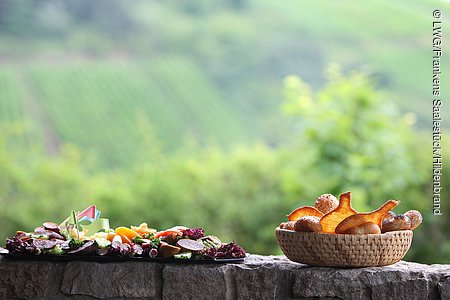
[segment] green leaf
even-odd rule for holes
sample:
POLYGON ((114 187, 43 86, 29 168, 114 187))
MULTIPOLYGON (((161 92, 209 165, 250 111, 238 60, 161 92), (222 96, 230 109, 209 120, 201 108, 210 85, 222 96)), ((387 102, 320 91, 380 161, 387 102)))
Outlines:
POLYGON ((103 218, 99 218, 93 222, 85 225, 81 224, 81 228, 88 230, 88 232, 93 233, 95 233, 103 230, 104 231, 106 232, 109 231, 109 219, 103 218))

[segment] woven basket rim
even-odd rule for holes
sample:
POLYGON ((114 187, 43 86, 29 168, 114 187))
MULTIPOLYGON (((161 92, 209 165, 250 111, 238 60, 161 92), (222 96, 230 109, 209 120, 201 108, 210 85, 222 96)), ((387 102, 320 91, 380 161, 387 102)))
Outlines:
POLYGON ((384 236, 399 233, 414 232, 411 230, 403 230, 391 231, 383 233, 377 234, 341 234, 333 233, 313 232, 303 232, 285 229, 282 229, 278 227, 276 227, 276 231, 288 232, 289 233, 296 234, 313 235, 334 236, 384 236))

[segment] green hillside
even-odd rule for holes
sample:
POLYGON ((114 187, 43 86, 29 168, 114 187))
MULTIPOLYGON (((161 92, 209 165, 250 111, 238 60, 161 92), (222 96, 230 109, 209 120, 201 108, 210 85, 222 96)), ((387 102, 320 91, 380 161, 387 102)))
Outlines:
MULTIPOLYGON (((188 141, 223 145, 260 140, 275 146, 291 143, 293 134, 298 130, 293 121, 282 115, 280 105, 283 94, 283 80, 288 75, 297 74, 317 90, 326 80, 325 70, 332 62, 340 65, 344 72, 359 70, 369 74, 378 88, 386 92, 386 97, 404 114, 412 111, 416 117, 415 130, 428 130, 431 118, 432 11, 441 8, 444 39, 450 30, 450 3, 443 1, 365 1, 363 5, 352 1, 237 0, 228 2, 206 1, 167 1, 162 4, 156 1, 135 1, 133 6, 122 0, 110 0, 107 5, 86 0, 58 5, 48 0, 33 0, 27 3, 5 0, 0 1, 0 83, 1 124, 16 120, 26 120, 28 132, 17 145, 26 144, 39 140, 49 153, 55 153, 61 143, 73 143, 87 150, 93 150, 104 164, 126 165, 140 155, 137 150, 150 134, 148 123, 165 151, 174 151, 188 141), (43 18, 42 11, 52 12, 48 18, 43 18)), ((441 87, 444 100, 450 95, 450 85, 445 84, 447 76, 444 72, 441 87)), ((444 71, 450 64, 450 51, 444 51, 441 64, 444 71)), ((450 129, 450 119, 444 119, 442 126, 450 129)), ((443 106, 443 115, 450 115, 450 107, 443 106)))
MULTIPOLYGON (((414 112, 417 117, 416 128, 428 128, 430 123, 431 91, 432 34, 433 10, 440 8, 443 13, 442 25, 445 37, 450 31, 450 3, 442 1, 367 1, 360 3, 353 1, 297 1, 293 0, 279 1, 268 0, 258 1, 248 1, 248 6, 239 13, 211 10, 199 17, 182 14, 178 15, 183 21, 178 28, 175 22, 173 31, 187 27, 192 29, 188 32, 194 34, 200 24, 214 24, 215 36, 213 30, 203 29, 203 33, 192 51, 204 53, 208 63, 216 67, 208 73, 217 80, 225 83, 226 92, 231 91, 230 99, 236 101, 237 106, 245 98, 247 106, 241 109, 259 111, 266 118, 272 118, 281 98, 282 80, 286 75, 297 74, 316 87, 322 86, 324 79, 323 70, 331 63, 337 63, 346 71, 358 69, 369 73, 377 83, 378 87, 386 91, 389 98, 404 112, 414 112), (241 63, 234 65, 230 70, 225 66, 237 57, 243 58, 241 63), (229 51, 221 49, 224 44, 229 51), (224 69, 228 72, 213 72, 224 69), (262 109, 261 101, 266 104, 262 109), (191 25, 186 27, 185 22, 191 25)), ((450 52, 446 51, 442 59, 442 66, 450 66, 450 52)), ((442 84, 443 95, 450 95, 450 85, 442 84)), ((261 124, 263 134, 270 125, 261 124)), ((450 121, 446 120, 444 125, 450 127, 450 121)))
POLYGON ((3 71, 0 75, 0 85, 4 86, 0 97, 2 108, 2 120, 7 121, 27 120, 40 127, 38 131, 47 135, 47 141, 59 144, 44 146, 57 148, 62 142, 74 144, 94 153, 102 164, 125 166, 144 153, 139 153, 147 136, 155 134, 158 141, 162 143, 163 150, 174 151, 190 139, 200 143, 216 143, 223 146, 246 140, 247 134, 239 117, 217 93, 214 87, 194 64, 185 59, 177 58, 164 59, 150 61, 125 61, 120 63, 100 62, 87 62, 44 65, 31 65, 24 68, 17 67, 15 71, 3 71), (27 95, 19 94, 19 90, 28 91, 27 95))
MULTIPOLYGON (((445 1, 384 1, 370 0, 360 4, 350 0, 342 1, 302 1, 302 5, 297 5, 292 1, 265 1, 275 13, 287 19, 301 36, 305 38, 307 43, 314 46, 318 50, 317 59, 324 64, 331 62, 339 63, 346 69, 358 68, 364 70, 373 75, 379 86, 387 91, 392 101, 399 105, 403 112, 414 112, 418 118, 418 127, 427 128, 430 120, 430 112, 432 97, 431 89, 432 37, 432 22, 437 20, 432 17, 433 10, 440 9, 443 13, 442 25, 445 37, 450 31, 450 3, 445 1)), ((442 59, 443 66, 450 66, 450 54, 447 50, 442 59)), ((450 85, 442 85, 443 94, 450 95, 450 85)), ((304 77, 308 77, 307 72, 300 71, 304 77)), ((446 120, 445 125, 450 127, 450 121, 446 120)))
POLYGON ((0 129, 1 127, 0 135, 9 136, 8 140, 16 150, 19 149, 24 149, 35 144, 39 144, 42 140, 39 130, 34 126, 33 121, 26 113, 26 105, 23 105, 22 100, 24 95, 14 69, 3 67, 0 71, 0 129))

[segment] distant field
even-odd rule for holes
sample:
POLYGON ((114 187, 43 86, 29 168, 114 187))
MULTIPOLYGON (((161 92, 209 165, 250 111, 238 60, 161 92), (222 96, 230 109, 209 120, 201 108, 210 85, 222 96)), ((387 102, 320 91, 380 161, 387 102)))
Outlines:
POLYGON ((24 95, 22 92, 20 83, 13 68, 2 68, 0 71, 0 118, 1 134, 9 137, 8 142, 16 149, 29 147, 30 145, 41 143, 41 136, 39 130, 34 126, 33 121, 26 113, 26 107, 24 106, 23 99, 24 95))
POLYGON ((21 106, 19 101, 18 101, 20 97, 19 92, 18 85, 11 71, 3 70, 0 71, 0 122, 5 123, 18 121, 23 118, 23 114, 21 106))
MULTIPOLYGON (((41 143, 49 154, 53 154, 62 143, 72 143, 96 154, 102 164, 123 166, 139 157, 142 144, 150 144, 152 130, 164 151, 175 151, 187 143, 230 145, 261 140, 272 146, 295 142, 296 122, 282 115, 280 108, 283 97, 283 79, 288 75, 298 75, 317 92, 327 81, 324 70, 332 63, 340 65, 345 74, 354 70, 366 72, 373 78, 377 88, 403 113, 413 112, 416 117, 415 129, 430 132, 432 95, 432 11, 441 8, 444 43, 450 31, 450 2, 433 0, 421 1, 384 1, 368 0, 361 4, 348 0, 336 1, 244 0, 218 3, 212 1, 166 2, 141 1, 135 6, 125 5, 128 16, 120 14, 110 19, 101 5, 92 10, 88 2, 79 5, 92 13, 90 21, 84 20, 73 8, 56 6, 55 18, 47 20, 37 16, 34 22, 43 23, 35 28, 26 24, 26 12, 34 14, 34 5, 9 5, 15 14, 6 13, 0 27, 0 121, 15 137, 13 143, 20 147, 41 143), (65 26, 53 32, 52 22, 69 17, 65 26), (115 25, 133 23, 136 30, 115 25), (18 35, 19 28, 26 38, 18 35)), ((444 48, 442 60, 442 100, 450 96, 447 70, 450 63, 450 52, 444 48)), ((450 119, 444 118, 442 128, 450 129, 450 119)), ((450 115, 450 106, 444 106, 442 115, 450 115)), ((117 0, 107 7, 120 7, 117 0)))
POLYGON ((96 62, 38 65, 5 69, 0 74, 0 87, 1 122, 22 121, 32 121, 44 132, 51 136, 46 139, 59 143, 70 143, 94 152, 102 164, 123 166, 128 164, 143 154, 138 152, 149 135, 155 134, 157 139, 162 145, 162 150, 174 151, 189 140, 193 140, 200 144, 209 142, 225 145, 241 142, 248 138, 247 133, 238 115, 217 93, 212 85, 192 63, 180 58, 150 60, 118 63, 96 62), (19 93, 26 89, 27 94, 19 93))
MULTIPOLYGON (((369 0, 359 3, 350 0, 336 1, 318 1, 310 0, 302 1, 288 0, 282 1, 264 0, 260 1, 254 0, 255 7, 265 6, 265 18, 254 18, 259 24, 255 27, 260 28, 268 20, 266 35, 290 37, 299 50, 297 53, 289 53, 289 48, 285 48, 292 62, 291 66, 296 66, 295 74, 299 74, 308 82, 318 86, 323 82, 323 67, 331 63, 338 63, 345 70, 362 70, 373 75, 379 88, 384 89, 391 101, 397 105, 402 112, 413 112, 417 117, 417 127, 428 130, 431 119, 431 103, 433 98, 431 91, 432 51, 432 34, 433 10, 440 9, 443 15, 441 27, 445 38, 450 33, 450 2, 434 0, 420 1, 387 1, 369 0)), ((450 77, 444 73, 441 88, 444 99, 450 97, 450 85, 445 83, 450 77)), ((446 51, 441 58, 442 70, 450 68, 450 51, 446 51)), ((443 125, 450 128, 450 120, 445 120, 443 125)), ((446 112, 450 114, 450 108, 445 108, 446 112)))

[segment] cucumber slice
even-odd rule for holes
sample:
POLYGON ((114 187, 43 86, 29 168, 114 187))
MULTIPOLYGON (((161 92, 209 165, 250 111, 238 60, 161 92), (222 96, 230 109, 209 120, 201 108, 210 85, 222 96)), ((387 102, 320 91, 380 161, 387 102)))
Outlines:
POLYGON ((192 252, 183 252, 181 253, 175 254, 173 257, 176 259, 190 259, 192 256, 192 252))

